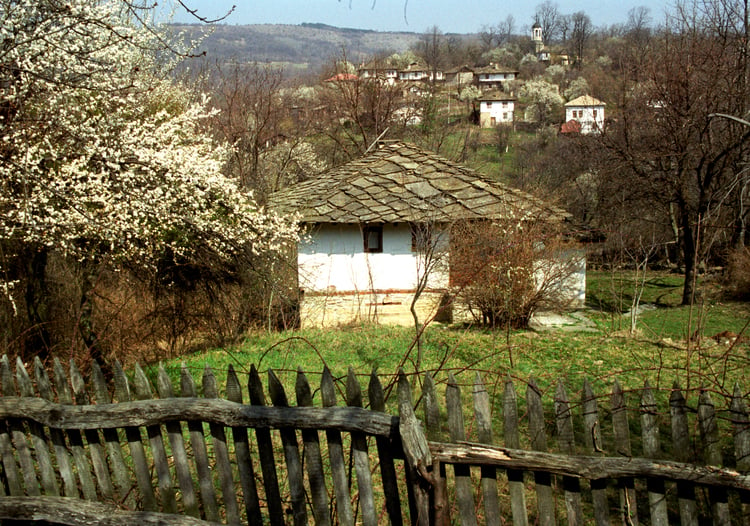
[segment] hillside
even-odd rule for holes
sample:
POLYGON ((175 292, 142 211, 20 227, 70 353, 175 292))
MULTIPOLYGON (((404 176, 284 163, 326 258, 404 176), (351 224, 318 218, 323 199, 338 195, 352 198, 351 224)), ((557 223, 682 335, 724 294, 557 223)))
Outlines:
MULTIPOLYGON (((367 30, 340 28, 319 24, 286 25, 276 24, 264 24, 260 25, 214 25, 198 50, 205 50, 209 59, 223 61, 235 58, 245 62, 266 62, 279 63, 291 72, 316 72, 322 65, 330 62, 332 58, 341 55, 343 49, 351 61, 357 61, 363 57, 385 52, 391 53, 404 51, 419 38, 419 33, 397 32, 379 32, 367 30)), ((197 38, 206 31, 206 27, 198 25, 175 26, 175 29, 186 32, 190 38, 197 38)))

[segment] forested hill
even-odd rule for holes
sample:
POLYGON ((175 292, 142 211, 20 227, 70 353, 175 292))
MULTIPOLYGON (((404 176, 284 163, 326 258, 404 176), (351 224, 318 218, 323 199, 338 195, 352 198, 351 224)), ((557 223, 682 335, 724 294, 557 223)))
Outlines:
MULTIPOLYGON (((216 25, 200 47, 199 51, 205 50, 209 59, 223 61, 235 58, 243 62, 266 62, 281 63, 290 73, 320 70, 321 65, 332 62, 333 57, 340 57, 344 50, 350 61, 359 61, 364 55, 368 57, 381 52, 403 52, 419 38, 419 33, 399 32, 379 32, 367 30, 340 28, 319 24, 286 25, 276 24, 263 24, 261 25, 216 25)), ((190 37, 196 37, 208 28, 198 25, 175 26, 179 30, 186 31, 190 37)))

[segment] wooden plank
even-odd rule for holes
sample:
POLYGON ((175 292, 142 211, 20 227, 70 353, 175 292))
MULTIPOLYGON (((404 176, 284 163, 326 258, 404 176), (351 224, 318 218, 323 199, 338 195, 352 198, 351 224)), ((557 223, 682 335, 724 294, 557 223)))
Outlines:
MULTIPOLYGON (((135 484, 131 478, 129 469, 126 465, 118 432, 116 428, 104 428, 103 433, 108 457, 117 493, 117 501, 129 509, 135 509, 135 500, 132 494, 135 484)), ((111 404, 112 400, 109 393, 106 380, 98 363, 94 360, 91 365, 91 377, 97 404, 111 404)))
MULTIPOLYGON (((44 495, 53 496, 59 496, 60 494, 57 478, 52 461, 46 434, 44 428, 31 420, 28 424, 41 481, 41 485, 44 495)), ((23 363, 18 356, 16 363, 16 378, 20 396, 25 397, 34 397, 34 392, 31 380, 23 363)))
MULTIPOLYGON (((193 484, 193 479, 184 442, 182 427, 179 421, 172 421, 165 424, 172 455, 173 464, 181 494, 181 500, 185 514, 199 518, 200 514, 193 484)), ((175 397, 170 378, 162 364, 159 364, 157 376, 157 391, 160 398, 165 399, 170 399, 175 397)))
MULTIPOLYGON (((40 496, 40 489, 32 456, 31 449, 26 438, 23 420, 19 418, 8 419, 7 423, 9 430, 11 440, 17 456, 25 489, 25 494, 31 496, 40 496)), ((0 362, 0 377, 2 381, 3 397, 17 397, 16 387, 7 356, 5 354, 0 362)))
MULTIPOLYGON (((672 447, 674 459, 679 462, 691 462, 690 454, 691 448, 687 414, 688 410, 686 402, 679 386, 675 381, 670 397, 671 430, 672 434, 672 447)), ((678 503, 680 514, 681 526, 697 526, 699 522, 696 506, 694 485, 687 482, 677 482, 678 503)))
MULTIPOLYGON (((376 443, 387 513, 392 526, 401 526, 403 522, 402 518, 397 477, 394 462, 394 452, 399 446, 394 427, 394 436, 390 438, 380 436, 376 436, 376 443)), ((384 390, 377 374, 373 369, 368 386, 368 394, 371 410, 383 413, 386 411, 384 390)))
MULTIPOLYGON (((354 526, 354 521, 350 497, 350 493, 343 448, 341 433, 337 430, 329 429, 326 433, 331 474, 333 482, 336 506, 336 515, 337 523, 343 526, 354 526)), ((336 403, 336 391, 333 378, 329 369, 325 365, 321 380, 321 399, 324 407, 334 407, 336 403)))
MULTIPOLYGON (((235 449, 235 453, 245 505, 245 510, 249 525, 258 526, 263 524, 259 500, 250 450, 249 437, 246 427, 232 427, 232 433, 235 449)), ((228 367, 226 389, 228 400, 239 404, 243 403, 242 391, 238 377, 231 363, 228 367)))
MULTIPOLYGON (((554 403, 555 404, 556 424, 558 435, 558 442, 561 453, 575 456, 576 452, 572 415, 568 395, 562 380, 558 380, 554 403)), ((563 484, 568 524, 572 526, 582 525, 584 521, 582 507, 580 482, 578 478, 570 477, 563 477, 563 484)))
POLYGON ((319 408, 281 407, 262 407, 243 405, 220 399, 186 398, 165 400, 155 399, 119 403, 108 407, 94 405, 84 406, 64 406, 36 398, 30 399, 22 398, 6 399, 0 398, 0 419, 15 419, 32 420, 41 424, 67 430, 73 429, 77 430, 128 427, 141 427, 161 425, 174 420, 196 420, 208 423, 215 423, 230 427, 245 427, 312 429, 322 430, 335 429, 344 432, 359 432, 369 435, 390 437, 393 425, 391 416, 355 407, 319 408))
MULTIPOLYGON (((219 515, 214 486, 214 477, 209 463, 203 425, 202 421, 188 420, 187 424, 189 433, 192 452, 196 465, 201 500, 205 517, 208 521, 219 521, 219 515)), ((197 394, 195 382, 184 362, 181 367, 180 382, 181 396, 195 398, 197 394)))
MULTIPOLYGON (((264 485, 269 512, 269 518, 272 525, 281 526, 285 524, 285 518, 282 506, 276 470, 276 465, 274 457, 274 449, 269 428, 256 427, 255 431, 264 485)), ((251 404, 258 406, 265 406, 266 402, 261 381, 256 366, 252 364, 248 379, 248 391, 251 404)))
POLYGON ((398 374, 399 424, 399 430, 410 479, 414 494, 414 505, 411 510, 412 524, 423 526, 430 526, 430 495, 431 477, 427 470, 428 466, 432 466, 433 462, 429 447, 420 423, 415 414, 412 399, 411 388, 402 367, 398 374))
MULTIPOLYGON (((8 493, 12 496, 23 496, 24 492, 19 471, 17 462, 14 454, 11 436, 11 431, 6 417, 0 424, 0 458, 2 458, 3 473, 8 487, 8 493)), ((11 389, 13 378, 2 374, 6 371, 0 371, 0 383, 2 383, 2 389, 0 393, 2 397, 9 396, 14 397, 18 395, 11 389), (11 382, 9 383, 6 387, 6 382, 11 382)), ((7 355, 3 355, 0 363, 8 363, 7 355)))
POLYGON ((143 526, 219 526, 219 523, 203 521, 195 518, 158 512, 132 511, 117 509, 107 504, 64 497, 7 497, 0 500, 0 520, 15 519, 10 521, 19 524, 43 524, 55 525, 64 524, 71 526, 128 526, 132 525, 143 526))
MULTIPOLYGON (((723 466, 723 462, 716 411, 709 392, 706 390, 702 390, 699 397, 698 414, 698 420, 701 438, 703 443, 704 461, 709 466, 723 466)), ((713 487, 708 489, 714 525, 718 526, 731 525, 727 491, 723 488, 713 487)))
MULTIPOLYGON (((215 463, 222 492, 227 524, 236 524, 240 522, 240 515, 235 490, 232 469, 229 457, 226 435, 224 426, 212 422, 209 426, 213 443, 215 463)), ((206 398, 219 398, 218 385, 215 376, 211 368, 206 364, 202 378, 203 393, 206 398)))
MULTIPOLYGON (((470 467, 465 465, 454 465, 456 499, 459 513, 460 524, 468 526, 476 526, 476 512, 473 494, 470 467)), ((456 442, 466 441, 463 412, 459 388, 455 376, 450 372, 446 389, 447 422, 451 441, 456 442)))
MULTIPOLYGON (((602 439, 597 400, 589 382, 585 378, 582 394, 582 400, 581 404, 583 413, 584 425, 584 441, 587 448, 591 453, 600 455, 604 452, 602 439)), ((590 480, 594 518, 597 526, 610 526, 609 509, 606 488, 607 483, 606 479, 598 478, 590 480)))
MULTIPOLYGON (((612 390, 611 401, 615 452, 620 456, 628 458, 632 457, 627 410, 624 394, 619 382, 615 380, 612 390)), ((638 526, 637 504, 634 479, 630 478, 621 478, 617 480, 620 496, 620 513, 623 524, 638 526)))
MULTIPOLYGON (((431 374, 426 373, 424 379, 422 400, 424 412, 424 419, 427 439, 431 441, 442 441, 442 431, 439 404, 434 380, 431 374)), ((434 460, 432 473, 433 479, 433 503, 432 508, 434 515, 434 521, 437 526, 446 526, 450 524, 450 510, 448 504, 447 482, 445 464, 434 460)))
MULTIPOLYGON (((161 510, 170 513, 177 513, 177 508, 175 491, 160 426, 154 425, 146 427, 146 432, 148 437, 157 477, 157 481, 161 503, 161 510)), ((133 383, 134 387, 135 397, 140 400, 153 399, 153 394, 150 384, 142 368, 136 363, 134 370, 134 379, 133 383)))
MULTIPOLYGON (((87 442, 86 446, 89 454, 99 490, 100 495, 108 501, 114 500, 114 490, 106 458, 106 454, 98 431, 93 429, 88 429, 83 431, 87 442)), ((75 401, 78 406, 86 406, 90 405, 90 401, 83 378, 74 361, 71 358, 69 372, 73 394, 75 401)))
MULTIPOLYGON (((352 445, 352 456, 357 478, 358 497, 362 516, 362 522, 367 526, 377 525, 378 521, 374 503, 374 497, 372 483, 366 434, 354 431, 351 435, 352 445)), ((363 407, 361 387, 351 366, 348 371, 346 387, 346 402, 349 407, 363 407)))
POLYGON ((504 469, 543 471, 557 475, 578 477, 589 479, 597 475, 604 478, 653 477, 669 480, 697 481, 704 486, 714 486, 745 491, 750 490, 750 474, 744 474, 732 469, 681 463, 663 460, 655 461, 643 458, 573 456, 492 446, 467 442, 460 444, 429 442, 431 455, 451 464, 480 465, 485 464, 504 469))
MULTIPOLYGON (((58 471, 61 477, 63 485, 63 494, 67 497, 79 497, 78 489, 73 469, 71 456, 65 441, 65 437, 62 431, 54 427, 50 427, 50 433, 58 471)), ((54 401, 54 395, 47 371, 45 370, 39 357, 35 357, 35 378, 38 392, 42 398, 50 401, 54 401)), ((0 443, 2 443, 2 437, 0 433, 0 443)))
MULTIPOLYGON (((519 419, 517 405, 517 395, 511 378, 507 375, 504 390, 503 401, 504 443, 508 448, 520 449, 519 419)), ((509 491, 511 502, 511 509, 514 526, 528 526, 528 519, 523 476, 523 471, 510 469, 506 471, 509 482, 509 491)))
MULTIPOLYGON (((299 526, 307 525, 306 505, 304 483, 304 475, 301 463, 295 428, 281 428, 279 432, 281 437, 284 454, 292 504, 292 521, 299 526)), ((268 374, 268 384, 270 401, 277 407, 288 407, 289 405, 286 394, 280 381, 273 371, 269 369, 268 374)))
MULTIPOLYGON (((743 395, 739 383, 735 383, 730 408, 737 471, 746 472, 750 472, 750 419, 745 404, 743 395)), ((750 526, 750 492, 740 492, 741 506, 741 516, 738 521, 742 526, 750 526)))
MULTIPOLYGON (((318 433, 313 430, 302 430, 304 458, 307 471, 313 508, 313 514, 316 525, 331 525, 328 507, 328 492, 326 486, 318 433)), ((295 389, 298 407, 313 407, 312 392, 308 381, 301 368, 299 367, 296 378, 295 389)))
MULTIPOLYGON (((647 380, 644 386, 640 404, 643 454, 646 458, 658 459, 662 458, 659 433, 658 411, 652 390, 647 380)), ((647 484, 651 525, 656 526, 668 526, 668 515, 665 484, 663 480, 648 478, 647 484)))
MULTIPOLYGON (((149 511, 157 511, 157 503, 155 494, 152 483, 151 472, 142 440, 140 429, 138 427, 130 426, 125 428, 125 432, 131 459, 132 461, 140 494, 141 504, 143 509, 149 511)), ((123 403, 129 402, 131 397, 130 392, 129 383, 120 363, 116 361, 114 367, 114 396, 117 401, 123 403)))
MULTIPOLYGON (((526 395, 531 446, 533 450, 543 452, 547 450, 547 443, 541 393, 534 379, 530 377, 527 387, 526 395)), ((540 526, 556 526, 554 497, 552 487, 552 477, 549 472, 535 471, 534 474, 538 505, 538 518, 540 526)))
MULTIPOLYGON (((475 376, 473 391, 474 414, 478 440, 482 443, 493 444, 490 401, 487 390, 480 374, 477 372, 475 376)), ((499 526, 501 522, 497 482, 497 470, 493 467, 481 466, 481 481, 485 514, 485 525, 490 526, 499 526)))

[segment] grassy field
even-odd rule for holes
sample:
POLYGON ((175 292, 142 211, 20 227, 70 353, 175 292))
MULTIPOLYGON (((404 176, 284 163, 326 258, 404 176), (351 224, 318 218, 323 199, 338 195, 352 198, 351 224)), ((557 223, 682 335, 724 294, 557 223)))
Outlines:
POLYGON ((433 323, 423 334, 424 359, 417 372, 413 327, 357 326, 331 330, 312 329, 274 333, 259 332, 250 335, 239 345, 184 357, 164 365, 176 379, 182 362, 198 376, 206 364, 212 367, 222 383, 229 363, 239 372, 248 371, 252 363, 261 371, 273 369, 291 389, 298 368, 304 370, 315 385, 325 365, 338 377, 344 376, 350 366, 362 379, 376 369, 386 383, 393 380, 400 366, 408 373, 432 372, 439 381, 445 381, 449 372, 455 374, 461 384, 470 385, 478 371, 489 385, 500 391, 506 374, 523 382, 533 376, 542 390, 549 394, 561 378, 572 391, 578 391, 586 377, 597 392, 607 392, 616 378, 626 389, 641 389, 645 380, 665 394, 676 381, 686 390, 705 386, 720 394, 730 394, 736 381, 747 388, 750 365, 748 337, 749 304, 708 299, 691 308, 679 306, 681 277, 675 274, 655 273, 647 279, 640 303, 647 307, 639 316, 635 332, 631 334, 629 310, 633 292, 633 280, 625 273, 592 272, 589 276, 588 309, 584 313, 596 327, 585 331, 575 329, 538 332, 491 330, 470 326, 447 326, 433 323), (739 342, 718 342, 710 337, 725 331, 743 335, 739 342), (702 338, 687 338, 700 333, 702 338))

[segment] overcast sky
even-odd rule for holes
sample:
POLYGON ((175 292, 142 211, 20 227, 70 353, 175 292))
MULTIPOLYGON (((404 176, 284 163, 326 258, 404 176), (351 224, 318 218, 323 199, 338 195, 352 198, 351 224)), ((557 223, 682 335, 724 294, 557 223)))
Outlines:
MULTIPOLYGON (((494 25, 503 20, 511 13, 515 19, 515 31, 520 32, 531 26, 536 6, 543 1, 463 0, 373 0, 357 0, 183 0, 187 5, 198 10, 201 15, 210 18, 220 16, 228 12, 235 3, 237 8, 224 22, 231 24, 252 24, 275 23, 285 24, 322 23, 334 26, 387 31, 399 31, 422 32, 436 24, 443 32, 467 33, 476 32, 482 25, 494 25)), ((649 8, 655 24, 662 21, 670 0, 561 0, 557 2, 560 13, 565 14, 581 11, 588 13, 595 27, 626 22, 628 11, 635 7, 644 6, 649 8)), ((192 20, 182 11, 174 21, 184 22, 192 20)))

